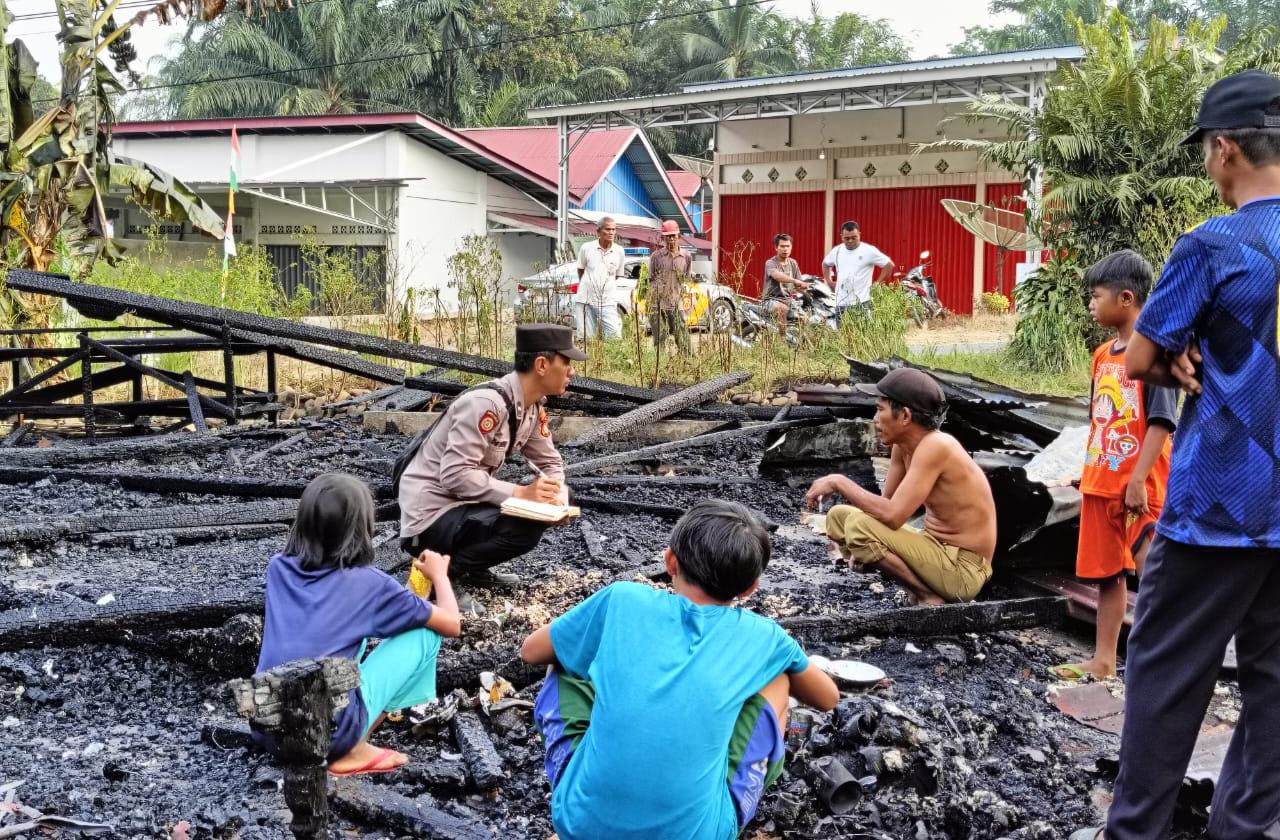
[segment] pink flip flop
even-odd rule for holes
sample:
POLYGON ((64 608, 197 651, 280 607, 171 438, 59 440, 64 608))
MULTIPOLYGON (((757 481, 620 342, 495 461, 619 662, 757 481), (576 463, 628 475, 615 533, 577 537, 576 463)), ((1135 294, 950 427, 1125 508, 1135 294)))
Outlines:
POLYGON ((380 748, 377 754, 368 762, 364 765, 355 769, 342 772, 328 771, 329 775, 336 777, 347 777, 365 774, 389 773, 399 769, 405 765, 399 764, 387 767, 379 767, 390 755, 394 755, 395 751, 388 748, 380 748))

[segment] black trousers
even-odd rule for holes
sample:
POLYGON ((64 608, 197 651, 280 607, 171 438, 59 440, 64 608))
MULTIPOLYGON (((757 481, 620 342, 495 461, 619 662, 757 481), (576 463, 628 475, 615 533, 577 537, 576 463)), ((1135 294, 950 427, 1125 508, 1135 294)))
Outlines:
POLYGON ((527 553, 538 544, 547 525, 529 520, 502 515, 498 506, 485 503, 471 503, 452 508, 440 516, 421 534, 401 540, 402 549, 415 556, 426 548, 451 557, 450 572, 457 575, 479 572, 527 553))
POLYGON ((1105 834, 1107 840, 1164 840, 1169 834, 1176 799, 1231 636, 1235 635, 1243 706, 1213 796, 1208 835, 1216 840, 1260 840, 1280 837, 1280 550, 1207 548, 1182 544, 1157 536, 1151 547, 1142 581, 1126 661, 1126 698, 1119 771, 1105 834))

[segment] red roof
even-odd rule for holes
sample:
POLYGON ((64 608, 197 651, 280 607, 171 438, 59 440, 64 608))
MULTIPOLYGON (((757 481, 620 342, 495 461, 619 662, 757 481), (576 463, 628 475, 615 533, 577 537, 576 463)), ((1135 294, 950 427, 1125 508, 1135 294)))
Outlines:
MULTIPOLYGON (((558 128, 554 126, 533 126, 478 129, 463 129, 458 132, 498 156, 510 160, 517 160, 526 168, 554 184, 558 179, 558 128)), ((629 146, 638 131, 633 128, 588 131, 584 138, 581 132, 572 132, 568 140, 571 149, 568 187, 571 200, 581 203, 585 199, 629 146)))
POLYGON ((667 170, 666 174, 679 198, 686 201, 691 200, 702 186, 702 180, 697 174, 681 170, 667 170))

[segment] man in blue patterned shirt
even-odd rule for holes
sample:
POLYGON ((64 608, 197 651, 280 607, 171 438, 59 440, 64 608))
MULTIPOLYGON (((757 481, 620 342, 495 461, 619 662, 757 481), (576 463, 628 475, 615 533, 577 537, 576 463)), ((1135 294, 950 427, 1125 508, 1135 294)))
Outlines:
MULTIPOLYGON (((1161 278, 1137 322, 1126 360, 1129 376, 1154 384, 1182 386, 1188 393, 1175 439, 1166 501, 1151 548, 1128 647, 1125 714, 1119 770, 1105 840, 1168 837, 1177 796, 1230 638, 1235 635, 1243 707, 1213 795, 1208 836, 1225 840, 1257 840, 1280 837, 1280 353, 1277 324, 1280 277, 1280 78, 1254 69, 1220 80, 1207 91, 1190 142, 1203 145, 1205 168, 1233 214, 1208 221, 1178 239, 1161 278)), ((1072 838, 1103 838, 1098 830, 1082 830, 1072 838)))

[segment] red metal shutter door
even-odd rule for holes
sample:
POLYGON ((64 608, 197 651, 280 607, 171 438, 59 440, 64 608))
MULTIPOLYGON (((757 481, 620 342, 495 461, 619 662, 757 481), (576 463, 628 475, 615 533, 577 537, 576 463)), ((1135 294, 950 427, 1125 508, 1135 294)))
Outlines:
POLYGON ((971 314, 973 306, 973 237, 950 217, 940 203, 945 197, 973 202, 977 190, 973 185, 838 191, 835 197, 835 228, 832 232, 832 243, 839 243, 839 227, 847 220, 858 221, 864 240, 880 249, 896 263, 896 272, 905 273, 919 262, 919 253, 930 250, 933 277, 943 305, 957 314, 971 314))
POLYGON ((756 195, 721 196, 719 217, 720 239, 719 269, 723 282, 729 282, 734 272, 734 253, 743 254, 750 248, 750 258, 746 260, 739 292, 757 298, 762 292, 764 263, 774 254, 773 237, 780 232, 793 236, 793 256, 804 273, 819 273, 824 250, 822 233, 824 210, 824 195, 821 191, 756 195))

